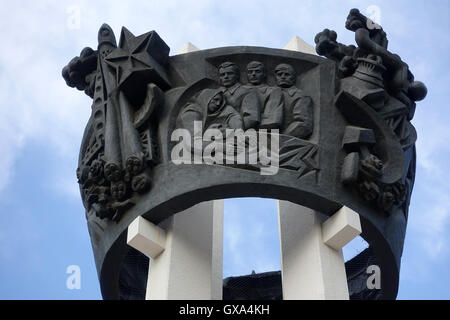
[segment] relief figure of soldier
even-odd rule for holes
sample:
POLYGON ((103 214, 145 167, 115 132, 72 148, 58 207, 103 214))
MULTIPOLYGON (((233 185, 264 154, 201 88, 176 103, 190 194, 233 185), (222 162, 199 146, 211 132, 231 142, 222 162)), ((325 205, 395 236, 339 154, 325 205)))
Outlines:
POLYGON ((294 69, 291 65, 282 63, 276 66, 275 70, 275 74, 277 85, 282 89, 284 97, 284 117, 280 132, 283 134, 289 135, 303 139, 308 139, 311 135, 313 131, 313 103, 311 97, 307 96, 299 89, 295 86, 296 82, 296 73, 294 69))
POLYGON ((241 115, 244 125, 244 129, 257 128, 261 121, 261 108, 258 96, 255 90, 242 85, 239 81, 240 73, 238 66, 232 62, 224 62, 218 67, 219 77, 219 82, 222 87, 226 101, 230 105, 241 115))
POLYGON ((266 83, 266 71, 264 65, 258 61, 252 61, 247 66, 247 70, 248 88, 256 90, 261 108, 261 122, 258 128, 265 129, 279 129, 282 123, 283 117, 284 102, 283 95, 281 88, 268 86, 266 83))

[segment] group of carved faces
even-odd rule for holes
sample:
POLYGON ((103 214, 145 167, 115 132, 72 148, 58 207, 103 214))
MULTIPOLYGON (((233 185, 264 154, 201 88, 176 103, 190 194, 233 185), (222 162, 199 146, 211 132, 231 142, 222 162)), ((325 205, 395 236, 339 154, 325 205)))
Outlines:
MULTIPOLYGON (((227 88, 232 86, 239 82, 240 74, 240 70, 233 62, 225 62, 219 66, 219 78, 220 84, 227 88)), ((279 87, 286 88, 292 87, 296 81, 296 74, 294 68, 288 64, 278 64, 274 71, 276 82, 279 87)), ((247 77, 249 84, 256 86, 263 84, 265 82, 267 74, 264 66, 265 65, 258 61, 252 61, 247 66, 247 77)))
POLYGON ((266 84, 267 74, 264 64, 258 61, 251 61, 246 68, 246 73, 248 82, 245 86, 240 84, 240 71, 237 65, 232 62, 224 62, 218 68, 219 82, 222 86, 223 96, 218 95, 217 99, 221 104, 223 100, 241 114, 243 123, 245 129, 253 128, 274 129, 279 129, 281 133, 295 136, 306 140, 313 132, 313 106, 311 98, 305 95, 295 86, 297 77, 294 69, 291 65, 284 63, 278 64, 273 71, 277 86, 270 86, 266 84))

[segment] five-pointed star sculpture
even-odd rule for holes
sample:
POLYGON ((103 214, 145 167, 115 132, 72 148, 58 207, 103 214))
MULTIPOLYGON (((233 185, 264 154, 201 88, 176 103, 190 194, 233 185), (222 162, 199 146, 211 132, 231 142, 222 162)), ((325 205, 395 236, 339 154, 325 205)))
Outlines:
POLYGON ((135 72, 141 73, 153 73, 155 66, 150 54, 150 49, 149 45, 152 31, 136 37, 127 29, 123 26, 121 33, 119 44, 119 47, 109 54, 105 59, 105 60, 115 71, 116 82, 119 87, 135 72))

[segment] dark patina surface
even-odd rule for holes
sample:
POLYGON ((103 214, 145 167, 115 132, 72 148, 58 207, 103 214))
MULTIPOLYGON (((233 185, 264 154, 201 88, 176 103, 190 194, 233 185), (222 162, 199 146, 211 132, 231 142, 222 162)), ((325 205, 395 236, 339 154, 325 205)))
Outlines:
POLYGON ((93 100, 91 117, 86 127, 81 146, 77 175, 84 205, 103 297, 109 299, 139 297, 146 280, 141 271, 133 274, 137 261, 145 261, 126 245, 127 226, 139 215, 156 224, 176 213, 203 201, 236 197, 260 197, 287 200, 331 215, 344 205, 359 213, 363 231, 362 236, 371 247, 346 264, 351 297, 393 299, 397 296, 400 264, 407 223, 409 202, 414 182, 416 132, 411 123, 417 102, 426 96, 426 87, 414 78, 407 64, 387 49, 388 42, 384 30, 353 9, 347 19, 346 28, 355 33, 356 47, 337 43, 335 31, 326 29, 315 36, 316 50, 322 57, 291 51, 258 47, 225 47, 169 56, 169 48, 154 30, 137 37, 123 27, 118 46, 110 26, 104 25, 100 28, 98 50, 86 48, 63 69, 63 76, 69 86, 85 91, 93 100), (191 123, 195 120, 201 122, 205 129, 279 130, 279 171, 274 175, 261 175, 261 165, 195 164, 174 164, 171 153, 178 142, 171 139, 172 133, 179 128, 192 130, 191 123), (367 293, 363 271, 369 263, 381 266, 381 290, 367 293))

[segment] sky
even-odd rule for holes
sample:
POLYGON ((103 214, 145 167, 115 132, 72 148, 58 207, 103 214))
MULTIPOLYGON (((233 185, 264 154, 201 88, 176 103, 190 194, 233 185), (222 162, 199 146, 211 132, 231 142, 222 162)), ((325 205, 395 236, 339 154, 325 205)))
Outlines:
MULTIPOLYGON (((82 134, 90 115, 91 100, 83 92, 67 87, 61 75, 61 69, 86 46, 96 48, 98 28, 106 21, 119 36, 121 27, 126 26, 135 36, 155 29, 169 46, 172 55, 188 41, 201 49, 242 45, 282 48, 296 35, 312 45, 316 33, 328 27, 337 31, 339 43, 354 44, 354 34, 343 27, 349 10, 356 7, 382 25, 388 36, 390 51, 398 54, 410 67, 416 78, 428 86, 428 95, 424 101, 419 102, 413 123, 418 131, 416 180, 410 210, 402 262, 398 299, 450 299, 450 249, 446 244, 450 239, 450 173, 447 169, 450 156, 450 113, 447 101, 450 80, 449 65, 450 2, 446 0, 380 1, 305 1, 295 0, 265 1, 161 0, 153 1, 17 1, 2 1, 0 12, 0 34, 2 41, 0 54, 0 299, 101 299, 94 261, 75 173, 82 134), (81 289, 67 288, 68 266, 79 266, 81 273, 81 289)), ((224 247, 224 276, 239 275, 280 269, 276 200, 247 198, 225 200, 224 247)), ((361 239, 343 249, 347 259, 361 247, 361 239)))

